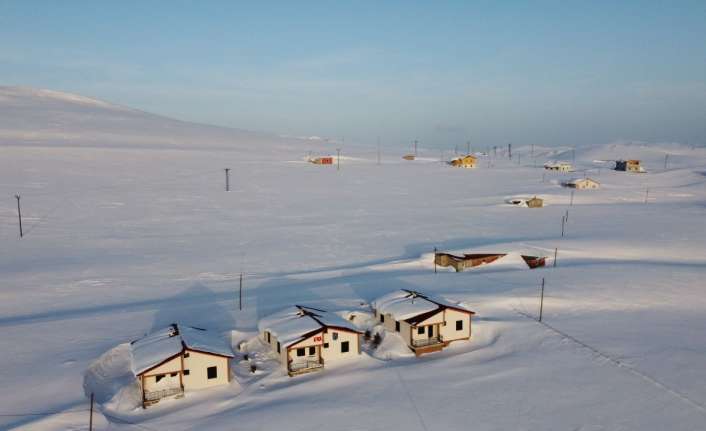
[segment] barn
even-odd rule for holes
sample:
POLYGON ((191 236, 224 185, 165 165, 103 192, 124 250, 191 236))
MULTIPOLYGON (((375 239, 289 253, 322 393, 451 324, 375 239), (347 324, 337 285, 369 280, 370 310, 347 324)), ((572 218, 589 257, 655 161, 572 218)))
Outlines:
POLYGON ((138 381, 142 392, 142 404, 144 408, 166 398, 181 398, 185 391, 198 390, 228 384, 230 380, 230 360, 233 356, 232 349, 224 339, 203 329, 176 324, 172 325, 131 342, 132 364, 133 373, 138 381))
POLYGON ((566 162, 548 162, 544 164, 544 169, 546 170, 564 172, 569 172, 573 171, 573 167, 570 163, 566 162))
POLYGON ((376 318, 389 333, 397 333, 417 356, 441 350, 454 341, 471 339, 471 318, 475 313, 465 307, 451 303, 445 300, 409 290, 398 290, 374 300, 371 304, 376 318))
POLYGON ((309 162, 314 164, 325 165, 332 165, 333 163, 333 157, 331 156, 327 156, 323 157, 318 157, 309 159, 309 162))
POLYGON ((290 377, 323 369, 326 364, 357 357, 360 353, 361 346, 360 341, 361 333, 349 322, 335 314, 317 308, 295 305, 265 318, 259 322, 258 327, 261 339, 271 348, 287 371, 290 377))

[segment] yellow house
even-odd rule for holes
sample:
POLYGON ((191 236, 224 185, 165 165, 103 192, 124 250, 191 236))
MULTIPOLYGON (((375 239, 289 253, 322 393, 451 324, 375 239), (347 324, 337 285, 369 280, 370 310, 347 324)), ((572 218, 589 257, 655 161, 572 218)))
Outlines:
POLYGON ((133 372, 141 387, 143 408, 156 403, 161 399, 182 397, 185 391, 198 390, 230 383, 230 359, 234 357, 230 346, 221 338, 202 329, 173 324, 166 328, 148 335, 131 343, 132 361, 133 372))
POLYGON ((566 187, 578 189, 599 189, 601 184, 597 181, 590 178, 584 178, 582 179, 573 179, 569 181, 564 184, 566 187))
POLYGON ((469 154, 452 160, 449 163, 450 165, 455 167, 472 168, 476 167, 477 158, 474 156, 469 154))
POLYGON ((454 341, 471 339, 471 318, 475 313, 459 305, 452 304, 439 298, 434 298, 411 290, 398 290, 381 297, 371 303, 376 319, 384 326, 387 331, 397 333, 417 356, 424 354, 441 350, 454 341))
POLYGON ((327 364, 358 357, 360 353, 360 341, 361 333, 349 322, 335 314, 317 308, 295 305, 265 318, 259 322, 258 327, 261 338, 271 348, 287 371, 290 377, 297 375, 320 370, 327 364))

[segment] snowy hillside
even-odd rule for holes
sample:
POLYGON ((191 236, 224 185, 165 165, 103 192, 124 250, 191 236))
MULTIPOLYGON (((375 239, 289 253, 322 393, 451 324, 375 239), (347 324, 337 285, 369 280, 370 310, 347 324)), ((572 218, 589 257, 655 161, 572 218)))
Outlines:
POLYGON ((300 145, 246 132, 180 122, 92 100, 42 91, 4 88, 0 94, 0 132, 4 145, 0 159, 0 299, 0 342, 5 350, 0 361, 0 429, 85 430, 88 426, 88 389, 98 397, 94 422, 97 430, 268 430, 272 429, 379 430, 703 430, 706 422, 706 317, 706 150, 686 146, 613 144, 582 148, 547 149, 518 147, 513 158, 481 156, 476 169, 458 169, 439 162, 439 151, 422 152, 416 162, 401 160, 402 152, 383 151, 380 165, 371 153, 347 147, 339 167, 304 163, 300 145), (376 349, 367 342, 359 359, 290 379, 256 337, 258 319, 297 303, 355 317, 362 329, 380 327, 370 316, 369 302, 398 288, 426 292, 474 310, 472 338, 417 359, 394 333, 387 332, 376 349), (235 353, 232 384, 139 408, 129 367, 129 342, 175 322, 205 328, 230 341, 235 353), (460 273, 433 267, 433 249, 455 253, 502 253, 507 257, 460 273), (604 160, 643 158, 647 174, 614 172, 604 160), (585 175, 600 181, 601 189, 569 191, 560 182, 585 175), (546 160, 573 160, 576 173, 549 173, 540 167, 546 160), (511 196, 537 196, 544 199, 544 208, 516 207, 505 202, 511 196), (519 254, 548 257, 546 268, 528 269, 519 254), (19 239, 15 193, 21 196, 24 237, 19 239), (537 321, 541 281, 546 281, 542 324, 537 321), (239 274, 244 273, 243 310, 238 309, 239 274), (231 192, 224 192, 224 168, 231 168, 231 192))
POLYGON ((269 134, 184 122, 77 95, 49 90, 20 87, 0 87, 0 145, 40 145, 86 147, 112 147, 222 149, 237 150, 259 148, 264 152, 272 152, 287 144, 301 144, 301 140, 283 138, 269 134))

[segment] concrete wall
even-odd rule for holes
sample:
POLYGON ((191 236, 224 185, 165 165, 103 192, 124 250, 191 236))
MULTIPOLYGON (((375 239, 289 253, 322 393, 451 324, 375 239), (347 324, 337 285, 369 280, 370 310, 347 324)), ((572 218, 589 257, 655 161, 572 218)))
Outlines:
POLYGON ((192 351, 187 351, 188 357, 184 357, 184 370, 189 370, 189 375, 184 375, 183 379, 185 390, 192 390, 227 384, 230 382, 229 369, 229 360, 228 358, 192 351), (217 377, 212 379, 208 379, 207 374, 207 368, 216 366, 217 377))
POLYGON ((444 341, 452 341, 460 339, 465 339, 471 337, 471 314, 465 313, 452 309, 445 309, 445 324, 441 326, 440 330, 444 341), (463 327, 461 331, 456 331, 456 321, 459 320, 463 321, 463 327))
MULTIPOLYGON (((357 333, 329 328, 324 335, 324 343, 322 354, 325 363, 333 362, 348 358, 357 357, 360 353, 360 341, 361 335, 357 333), (341 353, 341 344, 348 341, 349 351, 346 353, 341 353)), ((393 323, 393 330, 394 328, 394 321, 393 323)))
MULTIPOLYGON (((195 390, 219 385, 228 384, 230 380, 229 371, 229 358, 222 357, 199 352, 196 352, 187 350, 188 357, 183 357, 184 365, 184 370, 189 370, 189 375, 183 375, 182 378, 185 390, 195 390), (207 368, 213 366, 217 367, 217 377, 213 379, 207 379, 207 368)), ((180 386, 180 380, 179 375, 182 370, 181 366, 182 356, 180 355, 156 368, 145 373, 143 391, 148 392, 180 386), (159 382, 156 381, 158 375, 163 375, 159 382)))

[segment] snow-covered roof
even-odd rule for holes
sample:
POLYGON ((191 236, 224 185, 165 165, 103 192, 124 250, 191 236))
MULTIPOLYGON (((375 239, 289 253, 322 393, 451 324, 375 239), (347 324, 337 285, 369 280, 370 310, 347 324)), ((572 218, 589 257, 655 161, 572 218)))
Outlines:
POLYGON ((438 297, 434 297, 416 292, 404 290, 396 290, 373 301, 371 305, 376 310, 381 313, 391 315, 396 321, 402 321, 410 319, 416 316, 446 307, 472 312, 464 307, 457 305, 438 297))
POLYGON ((258 328, 260 332, 268 331, 279 341, 282 346, 287 347, 301 340, 306 335, 316 331, 328 328, 340 328, 352 331, 359 332, 351 323, 334 313, 319 309, 302 306, 291 306, 281 311, 261 319, 258 324, 258 328))
POLYGON ((132 368, 135 375, 139 375, 166 360, 178 354, 185 348, 229 357, 233 356, 232 350, 222 338, 202 329, 173 324, 167 327, 147 335, 131 343, 132 357, 132 368))
POLYGON ((588 181, 596 183, 598 183, 599 182, 591 178, 574 178, 566 182, 569 184, 575 184, 588 181))

